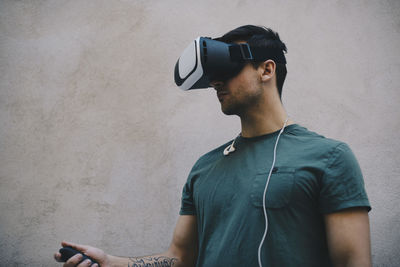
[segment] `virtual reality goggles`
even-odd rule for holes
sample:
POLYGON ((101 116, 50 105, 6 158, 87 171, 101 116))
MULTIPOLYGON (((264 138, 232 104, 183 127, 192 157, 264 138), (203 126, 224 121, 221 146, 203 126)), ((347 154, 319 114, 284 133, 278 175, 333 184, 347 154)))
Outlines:
POLYGON ((185 49, 175 65, 175 83, 183 90, 198 89, 210 87, 210 83, 214 81, 225 81, 237 75, 242 69, 246 62, 260 62, 268 59, 272 59, 277 63, 281 63, 286 64, 286 60, 283 51, 279 49, 251 46, 246 43, 226 43, 206 37, 198 37, 185 49))

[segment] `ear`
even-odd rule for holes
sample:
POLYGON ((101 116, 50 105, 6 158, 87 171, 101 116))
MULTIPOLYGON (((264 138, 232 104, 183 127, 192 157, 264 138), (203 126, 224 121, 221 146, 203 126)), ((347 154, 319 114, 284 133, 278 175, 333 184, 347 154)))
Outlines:
POLYGON ((265 82, 269 80, 273 77, 275 73, 276 65, 274 61, 269 59, 263 62, 259 65, 259 69, 261 74, 261 79, 264 83, 265 82))

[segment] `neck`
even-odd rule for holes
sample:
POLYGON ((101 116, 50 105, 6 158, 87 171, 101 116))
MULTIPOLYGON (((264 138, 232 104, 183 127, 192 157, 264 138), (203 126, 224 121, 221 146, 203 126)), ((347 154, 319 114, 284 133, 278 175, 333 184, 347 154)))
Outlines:
MULTIPOLYGON (((270 133, 280 130, 283 126, 285 121, 288 117, 278 96, 278 101, 273 99, 270 101, 271 103, 260 105, 255 105, 251 110, 247 110, 245 114, 240 114, 241 124, 241 135, 244 137, 254 137, 259 136, 270 133)), ((292 120, 288 119, 286 126, 294 123, 292 120)))

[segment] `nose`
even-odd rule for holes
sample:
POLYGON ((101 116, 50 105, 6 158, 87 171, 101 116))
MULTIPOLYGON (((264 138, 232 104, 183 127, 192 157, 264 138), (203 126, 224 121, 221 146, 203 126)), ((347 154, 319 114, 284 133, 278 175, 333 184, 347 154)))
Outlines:
POLYGON ((210 86, 214 88, 216 90, 217 90, 222 87, 224 83, 221 81, 211 81, 210 84, 210 86))

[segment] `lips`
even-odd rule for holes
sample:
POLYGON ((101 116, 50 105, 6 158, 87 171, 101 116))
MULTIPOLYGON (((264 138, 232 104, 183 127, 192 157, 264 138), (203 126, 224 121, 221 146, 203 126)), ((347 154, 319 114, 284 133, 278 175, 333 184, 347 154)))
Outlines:
POLYGON ((224 91, 219 91, 217 92, 217 96, 220 102, 221 101, 222 101, 225 96, 228 95, 228 92, 224 91))

